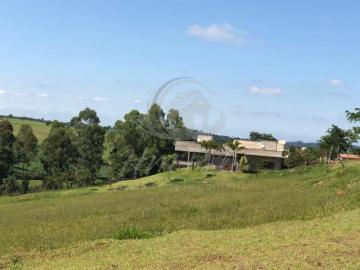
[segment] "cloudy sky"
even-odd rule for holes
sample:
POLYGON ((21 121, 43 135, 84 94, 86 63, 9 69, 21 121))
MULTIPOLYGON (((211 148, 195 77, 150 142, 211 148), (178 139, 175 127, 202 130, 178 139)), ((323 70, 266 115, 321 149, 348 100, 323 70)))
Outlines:
POLYGON ((261 1, 154 1, 125 1, 13 0, 1 0, 0 5, 0 114, 10 114, 67 120, 81 109, 88 106, 97 110, 105 124, 111 124, 133 108, 145 111, 156 90, 169 80, 179 77, 190 77, 207 86, 189 85, 189 91, 208 91, 206 99, 214 112, 208 121, 222 121, 219 133, 236 136, 246 137, 251 130, 270 132, 279 138, 310 141, 318 139, 332 123, 345 128, 349 126, 344 116, 344 110, 360 107, 360 20, 359 14, 360 2, 355 0, 341 1, 310 0, 294 1, 283 0, 261 1))

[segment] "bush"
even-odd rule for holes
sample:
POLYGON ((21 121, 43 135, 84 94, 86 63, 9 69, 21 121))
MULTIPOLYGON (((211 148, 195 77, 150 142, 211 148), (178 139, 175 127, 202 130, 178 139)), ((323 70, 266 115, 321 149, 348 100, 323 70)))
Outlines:
POLYGON ((179 183, 184 182, 184 179, 180 178, 173 178, 175 179, 171 179, 169 182, 173 184, 175 184, 179 183))
POLYGON ((147 187, 153 187, 157 185, 156 182, 148 182, 144 185, 147 187))
POLYGON ((14 177, 8 177, 10 178, 5 178, 1 187, 1 191, 5 193, 11 194, 19 192, 19 186, 14 177))
POLYGON ((119 186, 115 189, 120 190, 124 190, 128 187, 126 186, 119 186))
POLYGON ((61 173, 54 173, 53 175, 49 176, 43 180, 42 185, 43 188, 46 189, 50 189, 55 190, 60 189, 63 187, 63 183, 67 181, 66 174, 59 172, 61 173))
POLYGON ((118 234, 117 234, 113 237, 118 240, 137 239, 147 239, 160 235, 160 233, 156 233, 142 230, 136 227, 129 227, 119 231, 118 234))
POLYGON ((251 167, 246 156, 242 156, 240 160, 240 170, 245 173, 250 173, 252 171, 251 168, 251 167))
POLYGON ((86 168, 80 167, 82 168, 78 168, 75 173, 75 181, 79 186, 83 186, 93 184, 93 176, 88 168, 86 168))

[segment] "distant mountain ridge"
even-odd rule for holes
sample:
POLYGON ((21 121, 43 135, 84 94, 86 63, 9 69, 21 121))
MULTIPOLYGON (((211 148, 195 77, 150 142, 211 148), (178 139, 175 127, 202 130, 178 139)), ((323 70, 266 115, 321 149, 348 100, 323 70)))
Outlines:
POLYGON ((319 143, 317 142, 311 142, 295 141, 289 141, 291 142, 287 142, 286 144, 288 147, 292 146, 297 147, 301 147, 318 148, 319 147, 319 143))

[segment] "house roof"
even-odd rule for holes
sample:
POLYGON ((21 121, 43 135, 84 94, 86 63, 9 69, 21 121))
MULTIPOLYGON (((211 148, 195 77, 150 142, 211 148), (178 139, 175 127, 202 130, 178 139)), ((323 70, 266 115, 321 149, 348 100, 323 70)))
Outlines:
POLYGON ((340 154, 339 157, 343 159, 356 160, 360 160, 360 156, 359 155, 349 154, 340 154))

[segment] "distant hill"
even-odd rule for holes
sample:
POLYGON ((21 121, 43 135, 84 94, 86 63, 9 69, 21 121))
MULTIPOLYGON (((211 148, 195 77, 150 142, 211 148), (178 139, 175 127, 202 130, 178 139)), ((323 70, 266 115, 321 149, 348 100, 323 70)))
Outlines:
POLYGON ((0 119, 7 119, 13 126, 14 130, 14 134, 17 135, 21 125, 24 124, 28 124, 32 127, 33 131, 39 142, 40 143, 45 139, 50 131, 51 127, 50 122, 51 124, 51 121, 47 121, 43 119, 37 119, 26 117, 15 117, 10 115, 8 116, 1 116, 0 114, 0 119))
POLYGON ((290 141, 292 142, 287 142, 286 144, 289 148, 290 146, 301 147, 306 147, 317 148, 319 147, 319 143, 315 142, 311 142, 295 141, 290 141))

